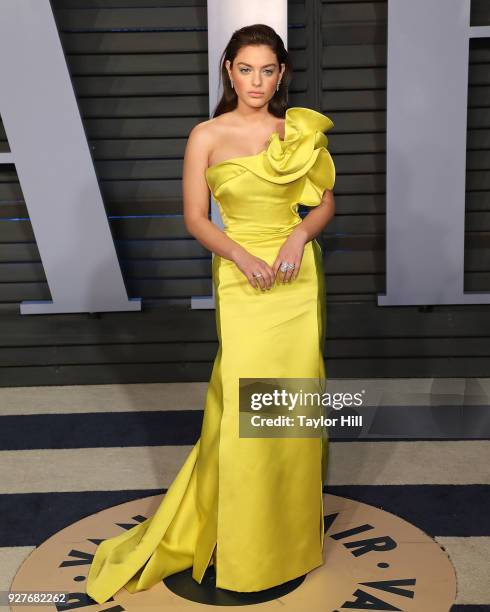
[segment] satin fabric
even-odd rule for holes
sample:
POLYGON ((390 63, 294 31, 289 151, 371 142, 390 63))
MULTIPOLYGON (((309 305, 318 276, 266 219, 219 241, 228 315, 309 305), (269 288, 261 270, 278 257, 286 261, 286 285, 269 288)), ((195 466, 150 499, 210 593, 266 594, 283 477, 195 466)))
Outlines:
MULTIPOLYGON (((86 593, 101 604, 123 587, 132 593, 149 588, 167 576, 192 567, 192 577, 200 583, 209 564, 215 564, 217 587, 247 592, 265 589, 298 577, 321 565, 324 541, 322 488, 326 473, 328 442, 326 436, 311 438, 239 438, 238 385, 240 377, 326 378, 322 349, 325 335, 326 301, 322 252, 317 240, 307 242, 298 278, 287 284, 276 282, 270 291, 254 289, 233 261, 214 255, 212 269, 216 298, 216 321, 219 345, 206 395, 201 434, 154 515, 120 535, 105 540, 98 546, 87 577, 86 593)), ((293 228, 301 222, 297 205, 318 206, 325 190, 334 188, 335 167, 327 147, 327 132, 334 124, 327 116, 308 108, 292 107, 286 111, 284 140, 276 132, 271 135, 266 149, 259 154, 233 158, 207 168, 206 180, 218 204, 227 235, 272 265, 279 249, 293 228)))

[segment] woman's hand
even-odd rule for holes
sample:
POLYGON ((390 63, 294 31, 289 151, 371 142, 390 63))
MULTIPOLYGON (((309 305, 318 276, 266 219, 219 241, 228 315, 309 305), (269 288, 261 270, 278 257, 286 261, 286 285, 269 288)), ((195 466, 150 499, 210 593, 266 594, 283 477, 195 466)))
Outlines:
POLYGON ((283 244, 272 266, 274 276, 278 275, 279 280, 284 283, 293 280, 295 280, 298 275, 302 260, 306 243, 305 238, 302 234, 299 234, 292 232, 283 244), (283 261, 295 265, 294 269, 290 269, 284 272, 279 269, 283 261))
POLYGON ((254 288, 263 290, 272 288, 275 278, 275 274, 267 262, 253 255, 242 247, 233 258, 233 260, 237 266, 246 277, 254 288), (256 277, 257 274, 261 274, 262 276, 256 277))

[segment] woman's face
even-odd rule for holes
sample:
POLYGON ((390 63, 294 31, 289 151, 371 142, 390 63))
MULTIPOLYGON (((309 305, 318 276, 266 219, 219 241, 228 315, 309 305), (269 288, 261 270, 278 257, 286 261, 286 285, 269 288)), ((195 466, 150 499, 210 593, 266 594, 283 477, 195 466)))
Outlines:
POLYGON ((268 45, 248 45, 239 50, 231 66, 230 61, 226 60, 225 65, 238 97, 241 101, 250 106, 260 107, 268 103, 275 93, 277 85, 281 79, 285 68, 284 64, 279 65, 275 54, 268 45))

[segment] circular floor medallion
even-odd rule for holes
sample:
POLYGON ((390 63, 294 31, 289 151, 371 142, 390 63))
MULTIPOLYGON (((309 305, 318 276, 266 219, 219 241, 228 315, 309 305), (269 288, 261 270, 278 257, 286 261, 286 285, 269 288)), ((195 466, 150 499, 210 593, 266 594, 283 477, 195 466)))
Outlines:
MULTIPOLYGON (((193 580, 190 569, 170 576, 152 588, 132 595, 123 588, 104 604, 97 604, 85 594, 86 575, 98 542, 115 535, 152 515, 161 502, 162 494, 118 505, 85 518, 56 533, 33 551, 19 568, 11 586, 11 591, 68 591, 71 595, 67 609, 81 611, 141 612, 145 610, 196 611, 202 605, 243 607, 277 611, 280 599, 281 611, 340 612, 346 610, 402 610, 406 612, 447 612, 456 599, 456 578, 454 569, 446 553, 435 540, 413 525, 393 514, 354 500, 328 494, 324 498, 325 529, 324 564, 301 577, 265 591, 242 594, 214 587, 213 565, 209 567, 201 585, 193 580)), ((59 612, 55 606, 14 606, 10 610, 20 612, 59 612)))

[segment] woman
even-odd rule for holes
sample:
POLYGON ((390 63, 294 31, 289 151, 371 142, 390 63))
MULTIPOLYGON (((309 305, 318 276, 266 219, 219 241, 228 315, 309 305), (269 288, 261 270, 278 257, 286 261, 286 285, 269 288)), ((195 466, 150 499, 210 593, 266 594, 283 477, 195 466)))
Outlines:
POLYGON ((326 470, 327 447, 324 430, 321 437, 244 437, 239 435, 239 378, 326 378, 322 352, 325 328, 325 291, 322 252, 315 238, 333 217, 335 170, 324 133, 334 125, 329 118, 313 110, 299 107, 286 109, 287 89, 291 75, 290 62, 282 41, 272 28, 258 23, 236 31, 224 51, 222 61, 223 96, 212 118, 196 126, 190 133, 184 157, 183 187, 185 227, 214 254, 212 269, 216 296, 216 319, 219 345, 207 393, 201 435, 154 515, 128 531, 100 543, 88 574, 87 592, 97 603, 104 603, 123 586, 132 593, 149 588, 167 576, 192 567, 192 576, 200 584, 209 565, 214 565, 217 587, 243 592, 257 591, 287 582, 321 565, 324 538, 322 486, 326 470), (225 226, 224 232, 208 219, 210 189, 218 203, 225 226), (303 221, 297 211, 299 202, 313 208, 303 221))

